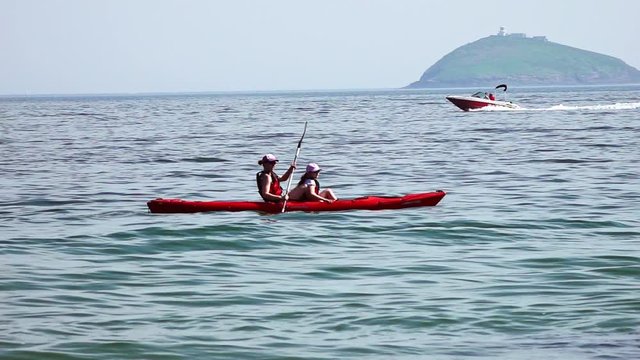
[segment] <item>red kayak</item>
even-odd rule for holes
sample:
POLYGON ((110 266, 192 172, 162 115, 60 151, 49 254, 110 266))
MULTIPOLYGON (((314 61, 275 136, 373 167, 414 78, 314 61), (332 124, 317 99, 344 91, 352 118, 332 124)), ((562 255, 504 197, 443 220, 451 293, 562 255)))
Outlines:
MULTIPOLYGON (((442 189, 433 192, 410 194, 396 197, 374 196, 369 196, 351 199, 340 199, 332 203, 320 202, 307 202, 289 201, 286 205, 286 211, 304 211, 309 212, 332 211, 400 209, 413 207, 436 206, 446 194, 442 189)), ((189 213, 219 211, 255 211, 269 213, 281 213, 283 203, 240 201, 193 201, 178 199, 167 199, 159 198, 146 202, 151 213, 189 213)))

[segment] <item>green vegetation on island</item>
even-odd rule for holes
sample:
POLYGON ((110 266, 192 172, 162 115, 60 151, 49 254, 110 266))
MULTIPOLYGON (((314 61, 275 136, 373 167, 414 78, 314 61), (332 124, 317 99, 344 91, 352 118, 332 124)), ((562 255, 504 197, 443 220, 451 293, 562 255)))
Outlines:
POLYGON ((445 56, 424 72, 420 80, 406 86, 410 88, 472 87, 503 83, 518 86, 621 84, 640 83, 640 71, 617 58, 548 41, 545 36, 528 37, 524 34, 505 34, 502 29, 499 34, 483 38, 460 47, 445 56))

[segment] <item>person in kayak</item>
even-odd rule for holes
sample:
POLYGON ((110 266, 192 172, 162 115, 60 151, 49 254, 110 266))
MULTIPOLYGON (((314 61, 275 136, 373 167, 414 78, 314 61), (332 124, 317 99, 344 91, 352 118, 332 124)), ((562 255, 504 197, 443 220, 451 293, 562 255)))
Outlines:
POLYGON ((298 184, 294 189, 290 191, 289 196, 290 200, 303 201, 322 201, 330 203, 338 199, 332 189, 328 189, 320 190, 320 185, 317 179, 321 169, 317 163, 309 163, 306 168, 306 172, 302 176, 298 184))
POLYGON ((265 202, 279 202, 288 199, 288 195, 284 194, 280 183, 288 180, 296 167, 295 163, 291 164, 288 170, 280 177, 273 171, 278 161, 279 161, 274 154, 265 154, 258 162, 258 164, 263 166, 263 170, 256 174, 256 179, 259 193, 265 202))

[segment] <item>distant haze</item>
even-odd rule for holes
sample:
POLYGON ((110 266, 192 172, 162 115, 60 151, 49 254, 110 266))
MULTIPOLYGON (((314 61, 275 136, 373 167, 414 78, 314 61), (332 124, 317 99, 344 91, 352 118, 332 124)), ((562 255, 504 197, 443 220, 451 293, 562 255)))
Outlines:
POLYGON ((639 21, 640 1, 616 0, 604 1, 584 0, 494 1, 352 0, 330 0, 316 1, 282 0, 261 1, 245 0, 120 0, 98 1, 74 0, 0 0, 0 94, 33 94, 246 91, 336 89, 399 88, 418 79, 426 69, 455 48, 497 32, 502 25, 507 31, 545 36, 551 41, 620 58, 629 65, 640 69, 639 21))

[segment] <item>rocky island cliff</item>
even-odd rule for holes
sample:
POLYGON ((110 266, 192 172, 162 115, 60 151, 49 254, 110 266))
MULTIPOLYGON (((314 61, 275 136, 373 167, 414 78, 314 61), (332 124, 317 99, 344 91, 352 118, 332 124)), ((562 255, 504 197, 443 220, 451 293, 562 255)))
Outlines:
POLYGON ((406 87, 411 88, 473 87, 504 83, 514 86, 628 84, 640 83, 640 71, 617 58, 560 44, 549 41, 544 36, 528 37, 524 34, 506 34, 502 27, 498 34, 486 37, 460 47, 446 55, 425 71, 419 80, 406 87))

